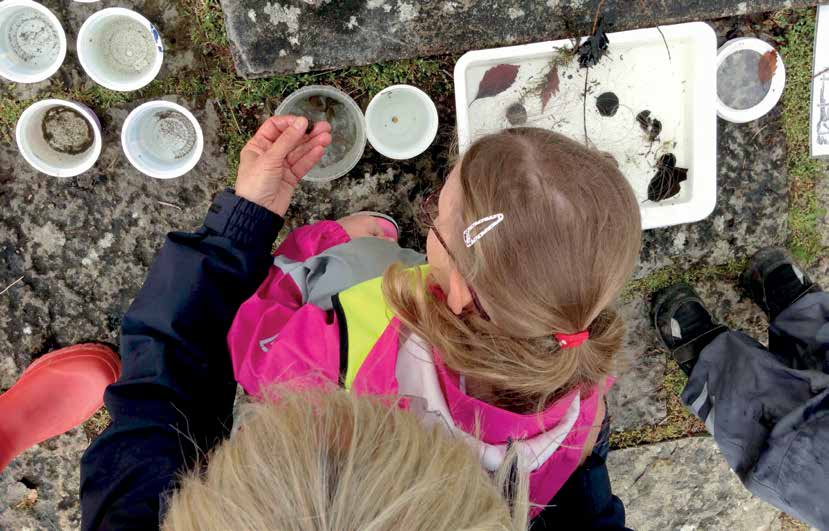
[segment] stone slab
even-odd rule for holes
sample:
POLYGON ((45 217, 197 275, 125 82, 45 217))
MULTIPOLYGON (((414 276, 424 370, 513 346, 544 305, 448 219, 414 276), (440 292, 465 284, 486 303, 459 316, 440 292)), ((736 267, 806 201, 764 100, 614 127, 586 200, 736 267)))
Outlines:
POLYGON ((78 502, 80 478, 79 459, 88 444, 88 440, 81 429, 76 429, 24 452, 0 473, 0 530, 22 530, 47 529, 64 530, 79 529, 81 516, 78 502))
POLYGON ((751 531, 775 528, 780 516, 779 511, 753 496, 745 489, 720 455, 713 440, 708 437, 698 437, 611 452, 608 459, 608 466, 614 493, 624 502, 626 510, 626 526, 641 531, 675 529, 689 530, 698 529, 722 529, 751 531))
MULTIPOLYGON (((586 33, 593 25, 596 2, 584 0, 405 0, 352 0, 336 2, 329 0, 221 0, 236 67, 239 74, 249 78, 366 64, 410 57, 463 52, 469 50, 571 37, 573 32, 586 33)), ((807 0, 641 0, 641 7, 633 0, 606 0, 601 11, 613 31, 707 19, 816 4, 807 0)))
MULTIPOLYGON (((667 365, 675 363, 666 354, 650 321, 650 298, 646 295, 639 295, 621 304, 619 309, 626 323, 627 331, 622 357, 623 367, 615 384, 608 395, 608 405, 611 416, 613 431, 624 431, 659 424, 666 419, 668 390, 663 389, 667 365)), ((764 344, 768 343, 768 321, 760 309, 744 296, 733 282, 722 280, 708 280, 694 284, 695 288, 710 311, 721 321, 735 330, 742 331, 764 344)), ((816 266, 816 273, 820 273, 822 269, 816 266)), ((829 270, 829 258, 826 266, 822 266, 829 270)))
POLYGON ((620 306, 619 310, 626 324, 626 333, 625 344, 620 360, 622 368, 616 381, 608 396, 608 407, 611 417, 611 426, 614 431, 623 431, 663 421, 667 415, 665 395, 662 388, 666 370, 667 356, 658 348, 658 339, 648 317, 650 303, 643 297, 636 297, 620 306))
POLYGON ((178 101, 192 109, 202 125, 205 138, 204 155, 194 170, 176 180, 158 180, 142 175, 128 163, 120 147, 120 128, 129 111, 142 102, 112 108, 102 119, 104 126, 104 146, 100 158, 92 170, 74 178, 58 179, 38 173, 27 164, 14 146, 0 147, 0 285, 7 286, 20 277, 24 277, 0 298, 0 352, 14 360, 14 377, 31 362, 33 356, 57 347, 90 340, 117 343, 121 317, 142 283, 148 269, 167 231, 197 227, 203 217, 212 197, 225 183, 227 172, 226 158, 218 135, 219 119, 211 103, 205 109, 194 109, 192 102, 178 101))

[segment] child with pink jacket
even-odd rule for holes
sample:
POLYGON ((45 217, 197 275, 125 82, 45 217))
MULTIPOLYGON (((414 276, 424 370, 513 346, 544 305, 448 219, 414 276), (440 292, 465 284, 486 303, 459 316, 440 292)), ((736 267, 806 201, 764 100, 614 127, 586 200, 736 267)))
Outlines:
POLYGON ((296 228, 278 248, 268 278, 238 312, 228 337, 236 379, 250 395, 258 395, 271 383, 289 381, 304 385, 338 384, 359 393, 398 395, 427 423, 437 422, 470 442, 487 470, 496 470, 510 447, 516 445, 530 482, 531 516, 537 516, 594 448, 606 416, 604 400, 624 334, 623 322, 611 307, 634 268, 640 246, 640 211, 632 190, 611 158, 550 131, 521 127, 486 136, 473 144, 453 167, 441 191, 423 202, 423 220, 429 229, 425 255, 396 245, 396 226, 382 215, 367 213, 296 228))

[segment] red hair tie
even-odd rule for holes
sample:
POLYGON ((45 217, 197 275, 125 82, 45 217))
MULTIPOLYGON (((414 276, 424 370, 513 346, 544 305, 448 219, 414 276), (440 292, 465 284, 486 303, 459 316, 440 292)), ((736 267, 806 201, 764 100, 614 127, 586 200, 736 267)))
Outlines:
POLYGON ((553 336, 558 342, 561 348, 565 349, 577 347, 583 344, 589 337, 589 332, 585 330, 574 334, 568 334, 558 333, 553 336))

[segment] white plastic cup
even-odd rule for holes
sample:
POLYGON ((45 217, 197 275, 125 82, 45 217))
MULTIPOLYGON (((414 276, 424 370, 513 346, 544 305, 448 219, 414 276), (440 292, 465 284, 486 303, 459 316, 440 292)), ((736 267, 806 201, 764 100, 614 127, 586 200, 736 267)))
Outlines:
POLYGON ((93 111, 84 105, 69 101, 57 99, 48 99, 39 101, 31 105, 23 112, 18 120, 16 128, 16 139, 20 153, 29 164, 37 170, 48 175, 59 177, 73 177, 90 169, 97 160, 101 152, 102 147, 101 124, 93 111), (93 144, 82 153, 74 154, 68 154, 57 151, 50 146, 44 136, 42 125, 46 113, 56 107, 67 107, 76 111, 84 117, 91 127, 93 135, 93 144))
POLYGON ((438 114, 435 104, 427 94, 418 88, 408 85, 393 85, 379 92, 368 105, 365 116, 366 120, 367 137, 373 148, 386 157, 397 160, 410 159, 424 152, 432 143, 436 135, 438 127, 438 114))
POLYGON ((716 70, 718 76, 724 75, 720 67, 731 55, 747 51, 752 52, 759 58, 770 52, 775 52, 776 64, 774 73, 771 78, 769 88, 764 97, 753 106, 743 109, 733 108, 723 101, 719 92, 717 96, 717 113, 719 117, 733 123, 746 123, 760 118, 768 113, 776 106, 784 90, 786 79, 785 66, 781 56, 774 47, 762 40, 750 37, 742 37, 728 41, 720 47, 717 53, 716 70))
POLYGON ((161 179, 169 179, 178 177, 190 171, 199 161, 203 152, 204 142, 202 130, 197 120, 190 111, 178 104, 161 100, 157 100, 142 104, 130 113, 123 124, 121 135, 122 148, 129 162, 138 170, 148 176, 161 179))
POLYGON ((151 82, 159 72, 163 59, 163 45, 157 29, 143 16, 131 10, 123 8, 106 8, 93 14, 83 23, 78 34, 77 51, 80 62, 85 72, 97 83, 109 89, 117 91, 131 91, 139 89, 151 82))
POLYGON ((38 3, 30 0, 6 0, 0 3, 0 76, 14 82, 23 83, 33 83, 45 80, 56 72, 64 60, 67 46, 65 33, 58 19, 50 10, 38 3))

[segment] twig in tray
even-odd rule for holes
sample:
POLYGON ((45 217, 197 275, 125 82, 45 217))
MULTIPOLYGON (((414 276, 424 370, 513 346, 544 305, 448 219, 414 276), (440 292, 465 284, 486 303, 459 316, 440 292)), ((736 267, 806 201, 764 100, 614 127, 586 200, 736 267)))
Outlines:
POLYGON ((669 61, 670 62, 672 62, 671 54, 666 38, 659 25, 657 25, 656 28, 658 32, 659 32, 661 36, 666 49, 669 61))
MULTIPOLYGON (((669 62, 672 62, 670 50, 667 41, 663 32, 658 24, 655 24, 656 29, 660 34, 665 45, 665 46, 669 60, 669 62)), ((646 9, 645 0, 640 0, 640 4, 644 11, 646 9)))
POLYGON ((586 111, 587 93, 588 83, 588 76, 590 68, 588 66, 585 70, 585 81, 583 95, 583 121, 585 144, 588 148, 591 143, 588 134, 587 130, 586 111))

